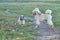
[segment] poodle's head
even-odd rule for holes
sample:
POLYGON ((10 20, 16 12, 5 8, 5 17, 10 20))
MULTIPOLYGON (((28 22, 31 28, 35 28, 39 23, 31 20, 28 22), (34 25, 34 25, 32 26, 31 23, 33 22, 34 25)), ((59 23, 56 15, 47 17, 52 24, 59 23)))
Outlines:
POLYGON ((32 15, 34 15, 41 14, 41 13, 38 8, 36 8, 32 11, 32 15))
POLYGON ((51 14, 52 12, 52 10, 48 9, 44 12, 47 14, 51 14))

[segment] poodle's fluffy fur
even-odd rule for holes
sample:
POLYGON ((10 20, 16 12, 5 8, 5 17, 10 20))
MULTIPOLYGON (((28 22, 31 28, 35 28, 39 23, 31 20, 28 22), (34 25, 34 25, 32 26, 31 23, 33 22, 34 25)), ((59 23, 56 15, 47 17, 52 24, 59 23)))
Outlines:
POLYGON ((47 21, 47 23, 51 29, 52 27, 53 31, 54 29, 53 30, 54 26, 52 20, 52 14, 51 16, 52 11, 49 9, 48 8, 45 12, 45 17, 47 21))
POLYGON ((53 29, 53 27, 52 17, 51 13, 53 12, 49 9, 48 8, 45 12, 45 14, 42 14, 41 11, 40 12, 38 8, 35 8, 32 12, 32 13, 35 17, 36 23, 36 27, 34 28, 36 28, 40 25, 40 21, 47 20, 47 23, 50 27, 51 25, 53 29))
POLYGON ((21 24, 25 24, 25 20, 24 17, 23 19, 24 15, 20 15, 18 19, 18 23, 21 24), (22 20, 20 19, 22 16, 22 20))
POLYGON ((36 8, 32 11, 32 15, 33 14, 36 21, 35 20, 36 25, 35 29, 36 28, 40 25, 40 21, 44 20, 45 18, 44 19, 44 14, 42 14, 40 10, 37 8, 36 8))

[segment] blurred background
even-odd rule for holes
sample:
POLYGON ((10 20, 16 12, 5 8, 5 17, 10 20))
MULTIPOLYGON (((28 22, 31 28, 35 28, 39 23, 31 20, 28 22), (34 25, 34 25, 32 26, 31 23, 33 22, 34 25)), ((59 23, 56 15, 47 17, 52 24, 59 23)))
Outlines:
POLYGON ((35 25, 33 25, 29 23, 33 21, 29 20, 26 20, 26 24, 24 25, 19 25, 17 21, 19 16, 19 15, 23 14, 23 15, 31 18, 31 20, 33 16, 32 15, 32 10, 35 8, 39 8, 42 13, 46 13, 45 12, 46 9, 50 9, 54 12, 52 13, 53 19, 53 21, 54 25, 60 29, 60 0, 0 0, 0 40, 18 40, 16 39, 23 40, 33 40, 34 36, 35 37, 37 33, 38 32, 31 27, 35 25))

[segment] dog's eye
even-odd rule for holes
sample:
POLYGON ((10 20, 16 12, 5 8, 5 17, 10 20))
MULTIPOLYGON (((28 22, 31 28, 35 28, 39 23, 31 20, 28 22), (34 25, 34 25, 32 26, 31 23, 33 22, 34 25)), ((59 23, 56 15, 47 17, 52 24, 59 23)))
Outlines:
POLYGON ((36 13, 35 12, 35 14, 36 14, 36 13))

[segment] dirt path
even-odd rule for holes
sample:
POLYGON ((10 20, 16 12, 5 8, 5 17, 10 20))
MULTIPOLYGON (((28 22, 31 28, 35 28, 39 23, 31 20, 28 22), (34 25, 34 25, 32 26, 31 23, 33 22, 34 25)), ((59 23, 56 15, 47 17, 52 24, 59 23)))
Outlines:
MULTIPOLYGON (((39 28, 34 30, 37 30, 38 34, 34 37, 34 40, 60 40, 60 30, 59 32, 58 27, 55 27, 55 32, 49 28, 46 22, 47 21, 42 21, 39 28)), ((31 20, 29 19, 33 20, 34 19, 30 17, 26 18, 28 19, 31 20)), ((35 25, 31 26, 33 28, 35 27, 33 26, 35 25)), ((33 22, 31 23, 34 24, 33 22)))
POLYGON ((57 32, 55 32, 50 29, 49 28, 46 22, 47 21, 43 21, 42 23, 41 21, 41 24, 38 30, 37 29, 38 33, 34 40, 60 40, 60 32, 56 27, 55 30, 57 32))

